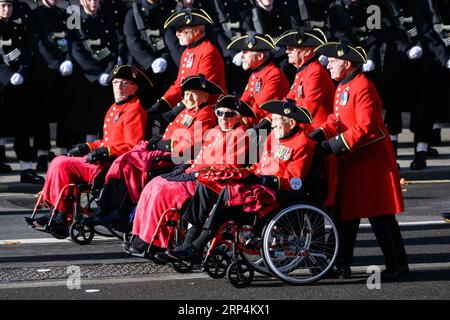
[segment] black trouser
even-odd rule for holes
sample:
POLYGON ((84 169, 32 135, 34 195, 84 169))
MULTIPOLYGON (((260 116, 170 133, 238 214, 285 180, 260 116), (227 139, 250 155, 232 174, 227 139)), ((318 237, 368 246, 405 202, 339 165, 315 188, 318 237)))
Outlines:
MULTIPOLYGON (((370 218, 369 219, 370 224, 385 258, 385 264, 386 268, 396 268, 405 266, 408 263, 403 241, 398 223, 395 218, 395 214, 388 214, 370 218)), ((337 264, 341 266, 350 266, 352 263, 355 244, 360 222, 360 219, 352 219, 354 220, 342 221, 338 221, 338 223, 340 234, 340 251, 339 249, 337 264)))
POLYGON ((107 215, 115 211, 119 214, 121 223, 128 223, 131 210, 132 210, 134 205, 129 197, 128 190, 125 181, 124 176, 120 179, 111 179, 103 185, 97 203, 101 209, 101 215, 107 215))

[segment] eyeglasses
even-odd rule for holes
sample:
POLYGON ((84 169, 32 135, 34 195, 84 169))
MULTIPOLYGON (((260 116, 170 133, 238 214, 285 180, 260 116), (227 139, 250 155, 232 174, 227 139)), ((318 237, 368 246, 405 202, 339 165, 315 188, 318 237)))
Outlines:
POLYGON ((224 116, 226 118, 232 118, 237 115, 236 112, 232 111, 222 112, 224 111, 216 110, 215 113, 217 117, 221 117, 224 116))

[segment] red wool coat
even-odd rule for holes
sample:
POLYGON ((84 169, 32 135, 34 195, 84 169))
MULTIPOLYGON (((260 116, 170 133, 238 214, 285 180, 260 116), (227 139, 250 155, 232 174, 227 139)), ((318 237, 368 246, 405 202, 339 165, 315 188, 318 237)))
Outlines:
POLYGON ((310 112, 313 118, 312 126, 316 128, 326 120, 329 114, 333 113, 333 105, 335 89, 335 86, 331 78, 325 69, 318 60, 314 59, 306 63, 306 64, 299 68, 294 81, 286 98, 294 100, 298 106, 306 107, 310 112))
POLYGON ((134 96, 130 101, 123 103, 114 103, 107 112, 104 119, 103 132, 103 139, 87 143, 92 150, 101 147, 108 147, 110 156, 113 157, 117 157, 135 146, 138 142, 144 138, 147 116, 147 114, 142 107, 138 98, 134 96))
POLYGON ((392 144, 382 119, 382 102, 372 82, 362 73, 355 73, 347 79, 341 82, 337 88, 335 96, 334 111, 321 126, 333 150, 337 155, 338 185, 337 189, 339 209, 343 220, 349 220, 357 218, 367 218, 387 214, 402 212, 404 208, 399 176, 392 144))
MULTIPOLYGON (((102 147, 108 147, 111 156, 116 157, 128 151, 144 138, 147 113, 143 110, 138 98, 134 97, 129 101, 112 105, 105 117, 104 124, 103 139, 88 143, 91 149, 102 147)), ((59 156, 51 162, 47 173, 47 177, 42 191, 44 200, 50 205, 55 205, 58 197, 63 187, 70 183, 92 183, 97 174, 108 167, 107 163, 92 164, 86 163, 86 157, 73 157, 59 156)), ((70 202, 63 201, 55 208, 68 213, 72 210, 70 202)))
MULTIPOLYGON (((225 76, 225 72, 223 59, 218 50, 210 41, 204 38, 198 42, 192 47, 187 47, 183 52, 181 56, 179 69, 177 78, 173 84, 169 88, 163 96, 163 99, 172 107, 182 99, 181 94, 181 82, 186 78, 200 73, 204 74, 206 79, 213 82, 223 89, 224 93, 226 91, 225 76)), ((214 104, 217 100, 218 96, 211 96, 209 100, 209 104, 214 104)))
POLYGON ((215 126, 216 120, 211 106, 205 106, 197 110, 190 110, 186 109, 179 114, 168 126, 162 138, 164 140, 169 139, 173 140, 172 147, 170 150, 164 151, 157 150, 151 151, 146 150, 147 142, 142 141, 131 150, 116 159, 112 164, 108 171, 105 181, 107 182, 111 179, 119 179, 124 176, 130 198, 133 202, 137 202, 142 191, 148 180, 148 172, 152 166, 161 166, 161 164, 153 163, 156 158, 174 155, 178 156, 189 157, 188 159, 192 159, 197 148, 201 147, 203 140, 203 136, 207 130, 215 126))
MULTIPOLYGON (((155 233, 158 223, 164 212, 172 208, 178 211, 185 202, 193 196, 195 189, 196 181, 188 181, 184 182, 168 181, 160 176, 153 179, 147 184, 143 190, 136 208, 135 217, 132 233, 138 236, 146 242, 150 242, 155 233)), ((236 168, 242 166, 241 159, 247 152, 248 144, 242 143, 244 139, 239 132, 244 132, 244 126, 241 126, 228 133, 222 132, 217 127, 209 131, 205 139, 201 151, 191 167, 185 172, 192 172, 214 166, 236 168)), ((172 231, 171 227, 164 226, 159 230, 157 238, 153 244, 163 248, 167 248, 170 237, 172 231)))
POLYGON ((244 122, 250 127, 258 123, 264 119, 272 120, 268 112, 260 108, 260 105, 270 100, 277 99, 282 99, 289 93, 289 84, 287 79, 283 72, 274 64, 271 62, 268 64, 258 68, 251 74, 244 92, 241 97, 243 101, 250 105, 256 115, 256 119, 248 118, 244 118, 244 122))

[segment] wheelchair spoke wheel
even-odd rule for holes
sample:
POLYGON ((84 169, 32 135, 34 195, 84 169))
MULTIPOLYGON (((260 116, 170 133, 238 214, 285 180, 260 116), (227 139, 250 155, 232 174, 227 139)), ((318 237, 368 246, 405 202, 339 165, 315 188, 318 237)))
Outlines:
POLYGON ((235 261, 229 265, 226 275, 227 279, 231 285, 237 288, 242 288, 246 287, 251 284, 254 278, 254 272, 252 268, 248 266, 245 262, 241 261, 235 261))
POLYGON ((306 204, 293 204, 282 210, 269 222, 264 231, 263 236, 263 257, 266 264, 272 273, 277 277, 283 281, 290 284, 304 284, 311 283, 318 280, 331 269, 336 259, 339 245, 338 231, 334 222, 322 209, 314 205, 306 204))
POLYGON ((83 245, 89 244, 92 240, 95 234, 94 228, 85 224, 76 219, 75 218, 69 229, 70 237, 74 242, 78 244, 83 245))
POLYGON ((225 277, 227 269, 231 261, 228 255, 224 252, 215 250, 211 254, 206 260, 204 264, 204 268, 208 275, 212 278, 218 279, 225 277))
POLYGON ((244 226, 238 229, 238 234, 239 240, 238 249, 241 257, 245 263, 259 273, 265 275, 271 275, 270 271, 265 264, 264 260, 262 256, 261 249, 262 245, 261 232, 258 234, 256 234, 253 227, 249 226, 244 226))

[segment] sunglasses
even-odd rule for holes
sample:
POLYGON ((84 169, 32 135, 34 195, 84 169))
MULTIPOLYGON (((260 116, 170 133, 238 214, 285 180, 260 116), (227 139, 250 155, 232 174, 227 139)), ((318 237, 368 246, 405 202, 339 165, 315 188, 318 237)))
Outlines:
POLYGON ((236 112, 232 111, 222 112, 224 111, 216 110, 215 113, 217 117, 221 117, 224 116, 226 118, 232 118, 237 115, 236 112))

